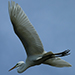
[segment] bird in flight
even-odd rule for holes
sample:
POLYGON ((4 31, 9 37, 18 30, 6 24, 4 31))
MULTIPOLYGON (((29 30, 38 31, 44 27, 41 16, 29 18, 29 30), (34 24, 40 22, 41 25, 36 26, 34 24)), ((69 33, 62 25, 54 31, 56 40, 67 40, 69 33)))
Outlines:
POLYGON ((13 26, 14 31, 21 41, 25 49, 27 54, 27 58, 25 62, 23 61, 19 61, 14 67, 9 70, 10 71, 14 69, 15 68, 17 68, 17 72, 20 73, 24 72, 24 71, 30 67, 37 65, 44 64, 45 64, 57 67, 71 67, 71 65, 67 62, 64 60, 63 60, 60 58, 59 57, 65 56, 70 54, 69 51, 71 50, 66 50, 62 52, 58 53, 53 53, 50 51, 51 52, 46 52, 43 47, 42 43, 36 31, 26 15, 22 9, 18 4, 13 1, 9 2, 8 3, 8 9, 11 22, 13 26))

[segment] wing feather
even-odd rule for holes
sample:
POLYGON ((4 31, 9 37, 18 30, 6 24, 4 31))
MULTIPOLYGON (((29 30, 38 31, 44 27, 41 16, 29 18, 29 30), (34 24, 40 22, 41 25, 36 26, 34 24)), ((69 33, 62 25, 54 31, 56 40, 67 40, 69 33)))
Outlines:
POLYGON ((11 22, 12 22, 14 30, 17 35, 20 39, 24 46, 27 54, 29 56, 38 54, 42 54, 44 51, 43 46, 39 37, 37 33, 34 28, 30 22, 28 18, 24 12, 18 4, 15 4, 15 2, 11 1, 11 5, 9 1, 8 3, 8 8, 11 22))
POLYGON ((70 64, 64 60, 58 57, 50 59, 49 59, 44 62, 44 64, 45 64, 57 67, 71 67, 71 64, 70 64))

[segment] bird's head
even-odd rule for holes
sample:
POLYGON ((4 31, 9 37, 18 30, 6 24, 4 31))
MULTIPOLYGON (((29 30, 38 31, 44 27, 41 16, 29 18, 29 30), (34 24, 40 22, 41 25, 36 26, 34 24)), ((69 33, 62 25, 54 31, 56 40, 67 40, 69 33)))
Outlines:
POLYGON ((16 65, 9 70, 10 71, 16 68, 18 69, 16 70, 20 73, 22 73, 24 70, 25 65, 24 61, 19 61, 16 65))

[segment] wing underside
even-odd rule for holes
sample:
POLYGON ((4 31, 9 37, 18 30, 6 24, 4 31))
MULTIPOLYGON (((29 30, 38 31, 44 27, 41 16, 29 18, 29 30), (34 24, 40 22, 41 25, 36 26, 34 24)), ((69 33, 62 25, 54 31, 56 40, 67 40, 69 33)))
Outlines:
POLYGON ((11 5, 9 1, 8 3, 9 5, 8 6, 10 18, 13 25, 14 30, 17 35, 20 39, 24 46, 27 54, 28 56, 32 55, 41 54, 44 52, 43 46, 39 37, 37 33, 34 28, 30 22, 28 18, 24 12, 18 4, 15 4, 15 2, 11 1, 11 5))
POLYGON ((71 64, 70 64, 64 60, 58 57, 50 59, 49 59, 44 62, 43 64, 45 64, 57 67, 71 67, 71 64))

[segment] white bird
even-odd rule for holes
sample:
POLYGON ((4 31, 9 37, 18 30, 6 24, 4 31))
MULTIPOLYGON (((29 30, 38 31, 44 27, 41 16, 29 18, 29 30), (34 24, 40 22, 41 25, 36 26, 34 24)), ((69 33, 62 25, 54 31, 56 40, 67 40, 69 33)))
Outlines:
POLYGON ((27 58, 25 64, 24 61, 21 61, 17 63, 14 67, 9 70, 10 71, 15 68, 17 68, 17 72, 20 73, 24 72, 25 70, 32 66, 43 64, 45 64, 57 67, 71 67, 71 65, 67 62, 59 58, 59 57, 67 55, 69 55, 69 53, 67 53, 71 50, 67 50, 63 52, 59 53, 55 53, 55 54, 51 52, 48 52, 44 51, 44 49, 40 39, 37 33, 34 28, 30 22, 28 18, 20 6, 13 1, 10 2, 12 3, 8 2, 8 7, 10 19, 11 21, 15 32, 21 41, 22 42, 27 54, 27 58))

